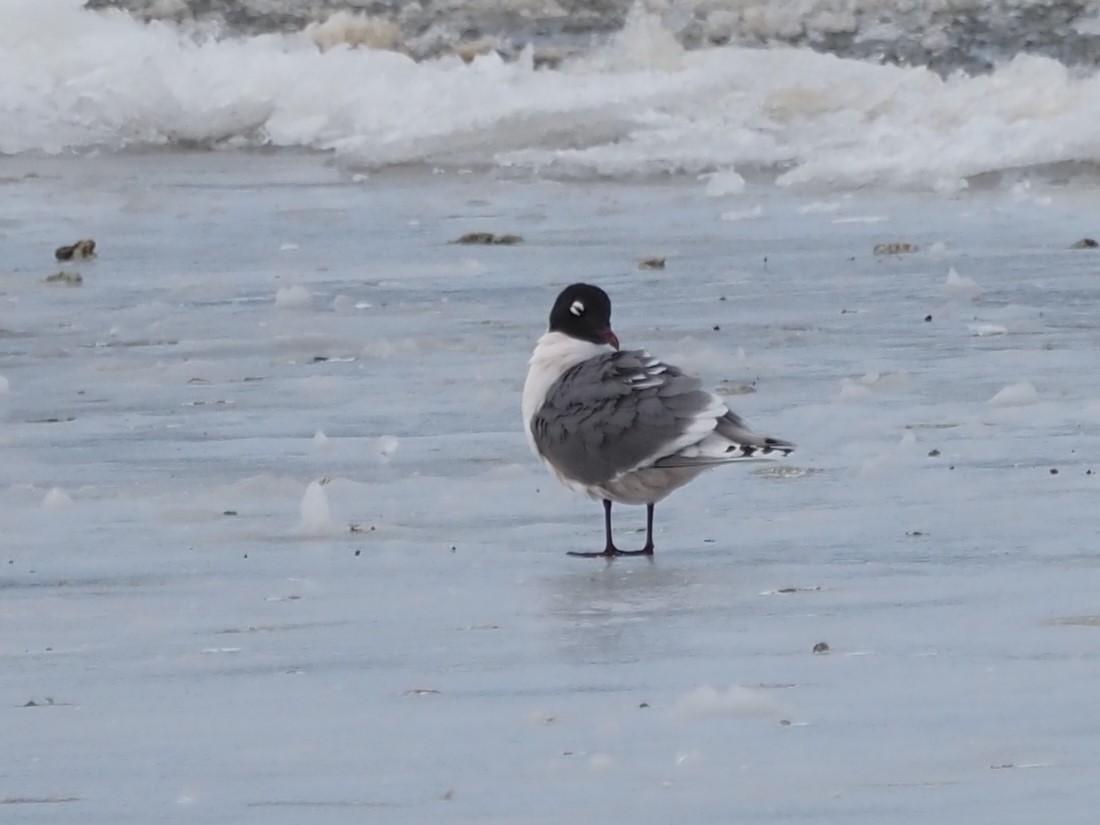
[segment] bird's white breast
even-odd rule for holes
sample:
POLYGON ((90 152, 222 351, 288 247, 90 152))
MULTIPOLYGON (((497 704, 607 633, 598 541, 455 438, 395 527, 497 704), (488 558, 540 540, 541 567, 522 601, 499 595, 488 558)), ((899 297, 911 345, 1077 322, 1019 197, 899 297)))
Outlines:
POLYGON ((527 440, 533 452, 539 456, 530 427, 532 418, 542 406, 550 388, 564 373, 581 362, 614 350, 608 345, 583 341, 558 332, 548 332, 538 340, 532 355, 523 394, 522 411, 527 440))

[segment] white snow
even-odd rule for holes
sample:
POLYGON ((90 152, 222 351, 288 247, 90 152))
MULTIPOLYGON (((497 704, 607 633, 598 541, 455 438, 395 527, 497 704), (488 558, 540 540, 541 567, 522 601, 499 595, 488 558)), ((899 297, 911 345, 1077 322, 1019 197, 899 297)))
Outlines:
POLYGON ((1073 29, 1081 34, 1094 35, 1100 34, 1100 13, 1083 18, 1079 18, 1073 22, 1073 29))
POLYGON ((288 287, 282 287, 277 290, 275 297, 275 306, 280 308, 289 309, 297 309, 308 307, 312 302, 312 296, 308 289, 301 285, 293 285, 288 287))
POLYGON ((745 179, 738 173, 731 169, 708 175, 705 190, 706 195, 713 197, 720 197, 742 193, 745 188, 745 179))
POLYGON ((853 215, 851 216, 837 217, 832 220, 833 224, 841 225, 850 224, 874 224, 886 222, 890 219, 884 215, 853 215))
POLYGON ((322 480, 312 480, 307 487, 300 503, 300 528, 302 532, 311 535, 324 535, 332 531, 333 525, 328 497, 322 480))
POLYGON ((1003 335, 1008 333, 1008 328, 1002 324, 976 322, 966 325, 973 335, 980 337, 995 335, 1003 335))
POLYGON ((944 286, 948 295, 962 296, 974 299, 980 298, 981 290, 977 282, 972 278, 960 275, 953 265, 948 271, 944 286))
MULTIPOLYGON (((974 178, 989 173, 1100 162, 1090 113, 1100 107, 1100 87, 1093 72, 1024 53, 986 73, 955 72, 946 78, 927 68, 839 58, 807 48, 767 48, 736 44, 684 51, 670 29, 691 10, 667 15, 667 25, 640 5, 605 45, 550 72, 535 65, 534 49, 506 61, 493 51, 466 63, 454 56, 418 62, 360 31, 344 46, 317 37, 317 30, 226 38, 185 25, 151 24, 115 11, 87 12, 77 0, 8 0, 0 5, 0 76, 10 79, 0 90, 0 111, 23 113, 0 120, 0 152, 9 153, 165 144, 285 147, 331 152, 356 169, 354 182, 370 167, 413 165, 462 170, 484 165, 592 178, 753 168, 776 169, 779 185, 866 187, 880 184, 948 193, 964 192, 974 178)), ((850 3, 822 0, 812 16, 804 3, 732 5, 715 13, 740 14, 743 31, 796 33, 806 26, 820 35, 850 26, 850 3)), ((533 15, 531 4, 519 0, 501 14, 533 15)), ((869 18, 878 17, 877 0, 866 0, 869 18)), ((537 13, 565 13, 551 4, 537 13)), ((337 41, 350 29, 341 22, 337 41)))
POLYGON ((841 203, 837 201, 815 201, 799 206, 797 210, 799 214, 828 214, 837 212, 841 207, 841 203))
POLYGON ((396 453, 400 445, 400 440, 393 436, 389 435, 385 435, 378 438, 377 443, 377 448, 379 453, 383 458, 388 459, 392 458, 396 453))
POLYGON ((758 219, 764 215, 764 210, 762 204, 756 204, 751 207, 739 210, 733 210, 722 212, 720 216, 723 221, 733 222, 758 219))
POLYGON ((53 487, 47 492, 42 501, 42 507, 45 509, 63 509, 72 504, 71 498, 64 490, 59 487, 53 487))
POLYGON ((702 762, 704 758, 702 752, 698 749, 693 749, 686 752, 677 753, 675 759, 675 764, 678 769, 689 769, 698 765, 702 762))
POLYGON ((864 399, 872 395, 872 389, 865 384, 858 382, 850 378, 846 377, 841 380, 838 398, 845 401, 860 400, 864 399))
POLYGON ((994 406, 1011 407, 1031 405, 1039 402, 1039 396, 1035 387, 1028 381, 1024 380, 1004 387, 1000 390, 988 402, 994 406))
POLYGON ((781 708, 772 695, 763 690, 734 685, 723 690, 708 686, 701 686, 679 698, 669 712, 675 717, 739 716, 758 716, 775 717, 781 715, 781 708))

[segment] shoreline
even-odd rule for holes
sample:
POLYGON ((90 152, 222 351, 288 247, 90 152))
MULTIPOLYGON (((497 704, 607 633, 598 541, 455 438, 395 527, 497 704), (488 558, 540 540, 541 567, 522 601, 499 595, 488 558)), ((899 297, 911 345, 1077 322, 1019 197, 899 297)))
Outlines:
POLYGON ((766 0, 721 4, 697 0, 671 5, 657 3, 639 6, 632 0, 604 0, 598 3, 563 0, 541 5, 524 2, 485 4, 409 4, 384 0, 369 5, 345 0, 323 0, 306 8, 289 0, 252 8, 247 4, 201 0, 88 0, 88 10, 125 9, 139 20, 183 24, 215 37, 307 33, 324 49, 343 44, 399 50, 421 61, 455 54, 466 58, 491 52, 513 57, 532 45, 547 66, 584 55, 603 45, 626 25, 637 7, 655 15, 683 47, 691 50, 720 46, 772 47, 777 45, 812 49, 837 56, 907 66, 926 66, 944 78, 957 71, 982 74, 1020 54, 1045 55, 1071 66, 1096 66, 1100 35, 1093 7, 1077 2, 1029 4, 1024 15, 1012 0, 976 5, 888 1, 844 3, 818 0, 785 10, 766 0))

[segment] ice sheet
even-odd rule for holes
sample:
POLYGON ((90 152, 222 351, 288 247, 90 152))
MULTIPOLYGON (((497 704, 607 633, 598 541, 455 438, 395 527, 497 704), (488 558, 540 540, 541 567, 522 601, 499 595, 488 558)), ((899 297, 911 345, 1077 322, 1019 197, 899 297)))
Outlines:
MULTIPOLYGON (((1095 538, 1100 399, 1095 367, 1097 251, 1068 247, 1090 231, 1092 193, 1067 187, 946 198, 880 194, 806 198, 749 182, 740 194, 708 195, 708 181, 585 185, 397 172, 356 180, 318 158, 199 153, 7 161, 0 205, 5 257, 0 274, 0 510, 0 700, 4 737, 0 808, 13 821, 72 822, 592 822, 1091 823, 1097 773, 1100 580, 1095 538), (601 508, 560 488, 526 451, 518 410, 526 358, 559 286, 584 277, 610 290, 618 336, 697 371, 754 425, 800 444, 787 464, 713 471, 657 507, 656 561, 592 562, 563 555, 601 544, 601 508), (96 261, 57 265, 51 251, 84 236, 98 240, 96 261), (470 230, 521 234, 518 246, 472 247, 447 243, 470 230), (41 283, 61 267, 82 273, 81 287, 41 283), (917 244, 911 254, 872 255, 876 243, 917 244), (722 221, 722 213, 759 206, 756 220, 722 221), (665 255, 665 270, 638 270, 638 259, 665 255), (275 301, 280 290, 297 288, 310 300, 275 301), (952 289, 949 269, 978 289, 952 289), (1004 327, 1003 335, 976 334, 973 324, 1004 327)), ((621 545, 641 544, 642 510, 616 508, 621 545)))

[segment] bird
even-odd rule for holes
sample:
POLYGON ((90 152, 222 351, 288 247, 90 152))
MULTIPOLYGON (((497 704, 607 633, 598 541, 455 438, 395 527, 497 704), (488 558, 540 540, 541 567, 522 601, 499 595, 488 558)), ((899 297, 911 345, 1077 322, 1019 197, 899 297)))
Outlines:
POLYGON ((784 457, 796 448, 791 442, 755 433, 720 397, 703 389, 700 380, 642 350, 623 350, 611 326, 611 300, 603 288, 576 282, 560 292, 551 309, 547 332, 538 339, 532 354, 522 396, 522 412, 528 444, 534 453, 565 486, 604 503, 605 548, 597 552, 570 551, 568 555, 585 557, 654 556, 653 511, 658 502, 708 469, 732 462, 784 457), (612 540, 612 503, 647 506, 646 541, 641 550, 620 550, 612 540))

